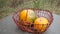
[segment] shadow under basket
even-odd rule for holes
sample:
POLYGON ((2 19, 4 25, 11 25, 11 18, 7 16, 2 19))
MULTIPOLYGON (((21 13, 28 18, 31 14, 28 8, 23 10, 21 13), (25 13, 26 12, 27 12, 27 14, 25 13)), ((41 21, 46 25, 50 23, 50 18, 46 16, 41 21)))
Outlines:
POLYGON ((39 18, 40 17, 44 17, 48 19, 49 23, 48 25, 47 23, 47 26, 43 32, 39 32, 35 29, 34 29, 33 25, 35 24, 32 24, 27 27, 27 26, 21 23, 23 22, 19 20, 19 13, 23 10, 25 9, 21 9, 13 14, 13 19, 15 23, 16 23, 19 28, 20 29, 27 32, 38 34, 42 33, 46 31, 53 21, 53 17, 52 13, 48 10, 44 10, 31 8, 26 8, 27 11, 29 9, 34 10, 35 14, 36 12, 36 17, 39 18))

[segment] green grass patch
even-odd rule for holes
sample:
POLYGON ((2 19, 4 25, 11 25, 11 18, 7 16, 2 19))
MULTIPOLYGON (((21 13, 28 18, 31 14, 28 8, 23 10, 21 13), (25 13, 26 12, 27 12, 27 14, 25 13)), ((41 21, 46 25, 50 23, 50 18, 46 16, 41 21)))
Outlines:
POLYGON ((0 0, 0 19, 6 16, 7 16, 12 13, 20 9, 21 8, 37 8, 47 10, 49 10, 56 14, 60 15, 60 1, 59 3, 60 0, 31 0, 27 1, 29 0, 24 1, 26 3, 24 3, 23 4, 23 0, 22 1, 20 0, 13 0, 15 1, 11 0, 0 0), (30 3, 30 1, 31 1, 31 2, 30 3))

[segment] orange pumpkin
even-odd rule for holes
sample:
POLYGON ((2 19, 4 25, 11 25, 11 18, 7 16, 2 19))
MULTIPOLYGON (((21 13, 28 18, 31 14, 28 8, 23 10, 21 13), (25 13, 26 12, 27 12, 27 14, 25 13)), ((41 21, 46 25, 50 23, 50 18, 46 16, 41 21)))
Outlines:
POLYGON ((29 9, 27 10, 22 10, 19 15, 21 21, 22 19, 23 23, 23 24, 27 25, 32 24, 35 19, 36 18, 35 13, 33 10, 29 9))
POLYGON ((38 18, 37 18, 34 23, 34 27, 38 32, 42 32, 46 29, 48 22, 48 20, 46 18, 42 17, 38 18))

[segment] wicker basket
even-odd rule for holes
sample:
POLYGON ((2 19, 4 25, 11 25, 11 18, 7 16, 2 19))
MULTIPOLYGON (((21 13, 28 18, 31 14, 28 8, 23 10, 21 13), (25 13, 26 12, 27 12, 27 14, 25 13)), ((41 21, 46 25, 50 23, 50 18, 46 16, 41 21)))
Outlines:
MULTIPOLYGON (((36 29, 33 28, 33 24, 28 27, 27 27, 23 24, 22 23, 19 19, 19 12, 20 12, 25 9, 25 8, 20 10, 19 11, 14 13, 13 15, 13 19, 14 21, 21 30, 26 31, 28 32, 38 34, 36 33, 40 34, 38 33, 44 33, 42 32, 37 32, 36 29)), ((44 32, 46 31, 51 24, 53 20, 53 17, 51 12, 47 10, 36 9, 32 8, 26 8, 26 11, 27 9, 31 9, 35 11, 37 18, 40 17, 44 17, 48 19, 49 23, 48 25, 47 23, 47 26, 44 32)))

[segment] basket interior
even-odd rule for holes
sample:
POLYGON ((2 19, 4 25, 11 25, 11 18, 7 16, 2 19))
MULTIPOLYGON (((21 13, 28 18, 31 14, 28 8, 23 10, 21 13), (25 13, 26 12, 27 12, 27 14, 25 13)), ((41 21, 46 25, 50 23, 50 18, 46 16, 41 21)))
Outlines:
MULTIPOLYGON (((41 10, 37 9, 39 10, 35 9, 31 9, 34 10, 35 14, 36 12, 36 17, 39 18, 40 17, 44 17, 48 19, 50 23, 53 19, 53 17, 51 12, 47 10, 41 10)), ((23 10, 18 11, 15 15, 17 17, 14 17, 18 19, 15 19, 19 21, 19 13, 23 10)), ((27 8, 26 10, 28 10, 27 8)))

